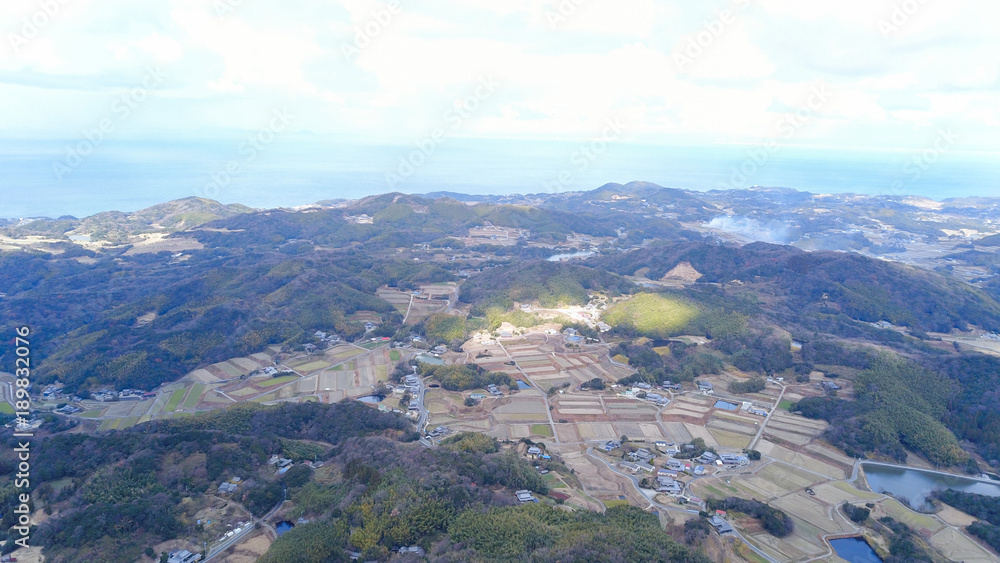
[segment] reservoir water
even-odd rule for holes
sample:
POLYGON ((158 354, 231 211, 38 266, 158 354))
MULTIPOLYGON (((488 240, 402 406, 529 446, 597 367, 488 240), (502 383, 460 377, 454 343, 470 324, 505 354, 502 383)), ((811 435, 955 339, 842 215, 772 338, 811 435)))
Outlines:
POLYGON ((278 536, 280 536, 295 526, 291 521, 281 521, 274 526, 278 536))
POLYGON ((850 563, 881 563, 882 560, 865 540, 860 537, 833 539, 830 542, 838 557, 850 563))
POLYGON ((517 386, 519 390, 531 389, 531 386, 524 382, 525 381, 517 380, 517 386))
POLYGON ((547 260, 549 261, 556 262, 578 258, 585 258, 591 256, 596 253, 592 251, 577 251, 579 252, 557 254, 549 257, 547 260))
POLYGON ((385 398, 385 396, 379 395, 370 395, 366 396, 360 397, 357 400, 361 402, 366 403, 374 404, 382 402, 385 398))
POLYGON ((909 468, 903 468, 865 463, 863 467, 871 491, 892 493, 895 497, 907 499, 911 507, 918 510, 926 508, 928 494, 936 490, 954 489, 960 491, 994 497, 1000 497, 1000 483, 991 482, 909 468))

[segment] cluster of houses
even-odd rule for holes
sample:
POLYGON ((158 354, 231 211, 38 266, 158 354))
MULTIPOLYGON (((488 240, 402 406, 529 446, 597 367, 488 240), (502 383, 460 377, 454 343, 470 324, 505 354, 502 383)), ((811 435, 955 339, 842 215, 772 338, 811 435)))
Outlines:
POLYGON ((228 481, 221 484, 218 488, 217 492, 224 495, 231 494, 235 492, 238 488, 242 481, 241 477, 233 477, 228 481))
POLYGON ((280 475, 288 471, 293 464, 293 460, 286 458, 281 457, 275 454, 270 457, 268 461, 268 465, 274 465, 276 469, 275 473, 280 475))
POLYGON ((451 433, 451 431, 449 428, 442 426, 438 426, 432 430, 427 433, 426 439, 431 440, 444 437, 451 433))
POLYGON ((515 493, 517 498, 522 504, 530 502, 538 503, 540 501, 528 490, 519 490, 515 493))
POLYGON ((324 342, 328 342, 332 344, 340 343, 341 339, 339 335, 317 330, 314 335, 319 341, 324 342))
MULTIPOLYGON (((746 455, 730 453, 717 454, 708 450, 689 462, 670 457, 659 470, 653 463, 657 454, 647 448, 639 448, 625 455, 625 460, 619 464, 622 468, 635 474, 640 473, 655 474, 656 479, 653 488, 658 492, 678 496, 684 491, 684 483, 677 481, 678 475, 682 473, 698 476, 706 475, 706 466, 731 467, 742 467, 751 464, 749 459, 746 455)), ((655 442, 656 450, 669 456, 678 454, 682 450, 676 444, 663 441, 655 442)), ((601 446, 607 453, 622 446, 621 441, 611 440, 601 446)), ((693 444, 685 444, 684 449, 694 448, 693 444)))
POLYGON ((150 392, 144 392, 140 390, 129 389, 125 389, 119 392, 113 390, 103 389, 91 394, 91 397, 98 402, 111 402, 121 400, 141 400, 151 398, 155 398, 157 394, 150 392))

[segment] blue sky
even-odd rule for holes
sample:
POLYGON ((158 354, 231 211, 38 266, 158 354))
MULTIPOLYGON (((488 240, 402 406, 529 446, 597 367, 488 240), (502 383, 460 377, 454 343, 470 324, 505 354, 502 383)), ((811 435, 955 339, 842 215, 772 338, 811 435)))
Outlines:
MULTIPOLYGON (((656 154, 633 147, 714 147, 736 156, 714 166, 708 179, 689 178, 682 186, 708 189, 769 181, 816 191, 826 188, 823 179, 784 174, 776 150, 815 150, 828 159, 882 153, 887 180, 858 188, 894 194, 911 188, 942 197, 950 193, 929 168, 949 158, 995 162, 1000 146, 1000 33, 1000 4, 992 0, 707 0, 691 2, 664 0, 287 0, 282 3, 242 0, 7 0, 0 21, 0 158, 5 185, 26 196, 3 215, 38 212, 44 190, 46 210, 60 208, 60 193, 101 194, 108 200, 86 208, 122 208, 193 194, 253 204, 250 189, 273 191, 274 179, 287 177, 318 192, 336 180, 337 197, 347 196, 352 172, 364 168, 366 191, 458 189, 482 165, 509 172, 530 152, 532 174, 481 180, 468 189, 530 192, 592 188, 606 181, 678 181, 665 164, 658 170, 632 156, 656 154), (297 147, 380 147, 353 164, 347 158, 304 161, 297 147), (155 179, 145 179, 137 163, 164 164, 155 179), (553 142, 555 161, 544 162, 535 142, 553 142), (235 163, 237 172, 219 182, 219 173, 235 163), (409 174, 402 160, 421 161, 409 174), (133 197, 144 188, 150 195, 140 202, 133 197)), ((999 188, 993 168, 979 168, 968 192, 984 195, 999 188)))

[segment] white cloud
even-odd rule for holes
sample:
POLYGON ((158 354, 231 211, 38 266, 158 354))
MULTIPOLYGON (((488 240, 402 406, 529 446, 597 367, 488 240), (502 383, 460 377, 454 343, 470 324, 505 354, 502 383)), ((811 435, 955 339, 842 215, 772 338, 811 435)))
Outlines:
MULTIPOLYGON (((202 131, 250 126, 278 102, 295 105, 301 116, 292 127, 336 137, 366 136, 386 140, 419 138, 441 122, 444 112, 483 76, 493 76, 502 86, 462 127, 463 136, 587 138, 611 115, 629 120, 629 136, 660 141, 716 140, 754 143, 770 133, 784 109, 796 107, 810 84, 825 81, 838 94, 797 141, 854 147, 860 135, 884 146, 907 146, 915 131, 947 122, 970 133, 969 138, 998 150, 1000 141, 985 131, 999 120, 995 94, 1000 74, 994 53, 1000 52, 1000 38, 993 29, 1000 7, 991 0, 926 2, 886 37, 878 23, 892 16, 902 0, 843 0, 839 2, 804 2, 797 0, 708 0, 695 4, 672 0, 449 0, 399 1, 399 10, 386 20, 388 0, 290 0, 279 5, 244 1, 222 16, 205 0, 103 0, 73 0, 18 51, 0 48, 0 80, 11 86, 0 98, 7 107, 19 107, 19 115, 5 121, 5 136, 57 134, 99 116, 116 93, 131 86, 149 64, 161 64, 171 77, 156 95, 169 101, 170 112, 144 116, 150 137, 164 129, 202 131), (728 8, 736 16, 688 66, 679 69, 673 56, 728 8), (356 56, 344 57, 343 46, 374 21, 379 30, 356 56)), ((33 0, 16 0, 6 4, 0 28, 15 34, 39 7, 33 0)))

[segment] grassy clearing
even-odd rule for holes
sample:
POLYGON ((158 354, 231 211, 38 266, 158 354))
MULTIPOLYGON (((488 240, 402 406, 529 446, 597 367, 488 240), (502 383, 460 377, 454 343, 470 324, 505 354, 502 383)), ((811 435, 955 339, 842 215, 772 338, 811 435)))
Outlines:
POLYGON ((13 406, 6 402, 0 402, 0 413, 5 414, 14 414, 15 410, 13 406))
POLYGON ((553 435, 551 427, 547 424, 532 424, 531 427, 531 434, 538 435, 548 437, 552 437, 553 435))
POLYGON ((794 404, 791 400, 784 399, 779 403, 778 408, 788 411, 791 411, 791 409, 794 404))
POLYGON ((102 416, 105 411, 104 408, 100 410, 96 410, 86 411, 78 415, 81 417, 88 418, 97 418, 102 416))
POLYGON ((372 350, 379 347, 383 346, 387 344, 387 342, 381 341, 374 342, 367 342, 359 345, 369 350, 372 350))
POLYGON ((607 508, 612 508, 620 506, 628 506, 631 504, 627 500, 615 499, 610 500, 601 500, 607 508))
POLYGON ((400 352, 397 350, 391 350, 390 353, 390 360, 394 362, 396 362, 400 360, 401 356, 400 352))
POLYGON ((643 293, 613 306, 603 315, 603 320, 613 326, 625 325, 634 327, 640 334, 656 337, 666 337, 678 334, 701 313, 698 308, 683 300, 652 293, 643 293))
POLYGON ((320 370, 328 367, 331 365, 327 362, 322 360, 318 360, 299 365, 296 369, 303 372, 310 372, 320 370))
POLYGON ((197 383, 193 385, 193 386, 187 398, 182 404, 182 408, 187 409, 192 409, 196 407, 205 388, 205 384, 197 383))
POLYGON ((181 403, 185 396, 187 389, 178 389, 173 392, 165 408, 164 407, 164 412, 172 412, 176 410, 181 403))
POLYGON ((269 388, 278 385, 290 382, 298 379, 298 375, 288 375, 259 382, 255 382, 255 386, 262 388, 269 388))

